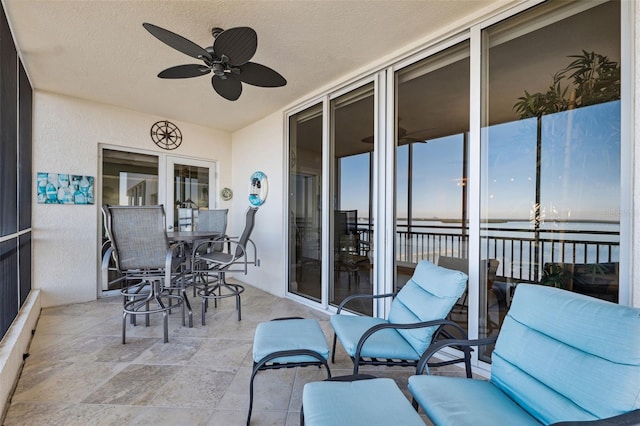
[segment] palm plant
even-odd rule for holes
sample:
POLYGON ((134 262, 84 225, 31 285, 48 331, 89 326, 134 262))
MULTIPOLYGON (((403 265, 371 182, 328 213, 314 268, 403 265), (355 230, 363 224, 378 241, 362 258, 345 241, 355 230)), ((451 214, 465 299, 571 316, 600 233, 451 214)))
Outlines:
POLYGON ((520 119, 535 117, 581 107, 620 99, 620 68, 618 63, 610 60, 607 56, 583 50, 581 54, 567 56, 575 59, 566 67, 553 75, 553 81, 546 92, 529 93, 526 89, 523 96, 519 97, 514 108, 520 119), (562 86, 566 79, 566 85, 562 86))

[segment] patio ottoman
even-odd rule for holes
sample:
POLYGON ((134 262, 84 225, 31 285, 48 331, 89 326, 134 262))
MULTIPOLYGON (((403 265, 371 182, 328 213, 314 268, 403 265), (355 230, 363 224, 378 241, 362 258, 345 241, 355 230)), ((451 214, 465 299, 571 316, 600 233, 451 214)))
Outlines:
POLYGON ((253 368, 250 383, 250 400, 247 421, 248 426, 250 422, 253 402, 253 382, 258 371, 272 369, 313 366, 326 367, 328 378, 332 376, 327 362, 329 354, 329 348, 323 332, 317 320, 296 318, 281 318, 266 322, 259 323, 256 329, 253 344, 253 368))
POLYGON ((365 375, 337 377, 320 382, 313 382, 305 384, 303 391, 300 424, 306 426, 364 425, 371 426, 390 426, 394 425, 413 426, 422 426, 426 424, 393 380, 388 378, 375 378, 365 375))

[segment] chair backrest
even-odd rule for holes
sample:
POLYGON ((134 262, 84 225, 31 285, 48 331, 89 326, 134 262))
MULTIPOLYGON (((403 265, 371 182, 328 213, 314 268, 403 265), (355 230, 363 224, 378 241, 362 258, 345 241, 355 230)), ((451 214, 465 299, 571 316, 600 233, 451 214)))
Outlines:
POLYGON ((334 214, 334 228, 335 234, 338 238, 344 235, 353 235, 357 233, 357 210, 336 210, 334 214))
MULTIPOLYGON (((212 209, 210 210, 200 210, 198 215, 199 219, 198 226, 198 231, 209 231, 218 233, 223 238, 226 234, 228 209, 212 209)), ((212 244, 212 249, 216 251, 222 251, 224 243, 212 244)))
MULTIPOLYGON (((466 288, 467 275, 461 271, 446 269, 423 259, 417 265, 412 277, 407 282, 398 293, 392 302, 388 318, 391 323, 410 323, 441 319, 445 318, 466 288)), ((437 327, 432 327, 414 330, 398 330, 418 353, 422 353, 430 344, 437 327)))
POLYGON ((166 234, 164 209, 162 205, 152 206, 106 206, 106 222, 108 226, 108 234, 113 246, 116 265, 120 271, 127 271, 145 269, 161 269, 165 267, 166 256, 169 246, 166 234))
MULTIPOLYGON (((445 268, 458 270, 468 275, 469 263, 469 259, 465 258, 445 256, 439 256, 437 265, 445 268)), ((486 277, 487 283, 487 288, 491 288, 495 279, 500 262, 496 259, 482 259, 481 264, 480 277, 486 277)))
POLYGON ((238 240, 238 244, 235 249, 234 256, 237 258, 242 256, 244 252, 243 252, 242 248, 246 248, 255 223, 255 215, 258 209, 257 207, 249 207, 246 214, 246 220, 244 229, 239 239, 238 240))
POLYGON ((502 326, 492 357, 491 381, 541 422, 547 424, 563 420, 590 420, 618 415, 640 407, 640 309, 620 305, 548 286, 529 284, 518 284, 511 306, 502 326))

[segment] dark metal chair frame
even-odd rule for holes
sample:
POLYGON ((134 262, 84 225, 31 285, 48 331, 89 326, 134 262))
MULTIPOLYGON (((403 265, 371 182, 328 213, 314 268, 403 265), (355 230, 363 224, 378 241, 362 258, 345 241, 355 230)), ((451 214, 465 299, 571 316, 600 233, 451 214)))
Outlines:
MULTIPOLYGON (((264 357, 258 361, 254 361, 250 382, 250 399, 247 420, 247 426, 249 426, 252 412, 253 402, 253 389, 254 379, 258 371, 262 371, 275 369, 316 366, 320 368, 325 367, 327 371, 327 375, 330 380, 331 372, 326 359, 320 354, 314 351, 307 349, 297 349, 295 350, 287 350, 274 352, 264 357), (319 361, 292 362, 282 363, 270 362, 275 359, 283 357, 298 356, 302 355, 311 356, 319 361)), ((304 319, 301 317, 284 317, 271 320, 273 321, 287 320, 296 319, 304 319)))
POLYGON ((202 299, 202 325, 205 325, 205 318, 209 299, 214 299, 214 307, 217 307, 217 300, 233 296, 236 300, 236 309, 238 313, 238 321, 241 321, 241 294, 245 290, 242 285, 226 282, 225 275, 229 272, 238 272, 247 273, 249 264, 259 266, 259 261, 255 244, 250 238, 255 222, 255 215, 258 209, 257 207, 251 207, 247 210, 245 228, 239 238, 229 237, 203 241, 194 244, 191 263, 193 274, 199 276, 203 281, 203 288, 199 289, 197 293, 202 299), (210 250, 203 253, 202 246, 222 245, 227 247, 227 252, 222 252, 210 250))
MULTIPOLYGON (((362 348, 369 337, 380 330, 387 329, 414 329, 438 326, 437 330, 433 335, 430 348, 437 341, 441 339, 459 339, 464 340, 468 339, 466 331, 460 325, 453 321, 445 319, 412 323, 400 324, 388 323, 380 324, 373 326, 363 333, 357 345, 355 355, 350 357, 354 365, 353 375, 357 375, 359 370, 359 365, 387 366, 417 367, 420 360, 389 359, 374 358, 360 356, 362 348)), ((429 363, 429 367, 439 367, 458 364, 464 362, 466 375, 468 378, 472 378, 471 357, 472 348, 466 346, 464 347, 455 347, 463 352, 463 356, 449 360, 429 363)), ((352 295, 344 299, 337 308, 336 314, 340 314, 346 304, 356 299, 364 299, 395 298, 398 292, 376 295, 358 294, 352 295)), ((335 356, 337 341, 337 336, 334 331, 331 359, 331 363, 335 363, 335 356)))
POLYGON ((122 343, 126 343, 126 324, 127 316, 131 316, 131 322, 135 325, 136 315, 145 315, 145 325, 150 326, 150 314, 163 313, 164 342, 168 343, 168 315, 174 307, 181 306, 183 325, 185 325, 185 306, 189 311, 189 322, 192 327, 192 313, 185 291, 185 274, 183 263, 177 255, 184 248, 179 244, 169 245, 165 232, 165 217, 163 205, 143 206, 106 206, 102 209, 105 215, 105 223, 117 269, 124 277, 125 284, 120 292, 123 296, 123 316, 122 343), (156 212, 155 220, 160 219, 155 233, 146 233, 150 237, 148 241, 135 241, 135 247, 124 239, 130 237, 138 223, 120 222, 119 214, 114 216, 114 211, 135 211, 156 212), (172 294, 178 289, 181 294, 172 294), (164 238, 159 237, 161 231, 164 238), (164 250, 164 257, 160 254, 164 250))

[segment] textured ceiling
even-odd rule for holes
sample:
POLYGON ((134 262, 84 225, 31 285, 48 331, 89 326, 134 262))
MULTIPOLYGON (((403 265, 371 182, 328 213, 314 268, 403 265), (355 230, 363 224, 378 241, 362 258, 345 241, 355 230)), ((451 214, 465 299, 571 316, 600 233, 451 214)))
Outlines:
POLYGON ((136 0, 105 1, 101 0, 2 0, 20 53, 35 89, 57 93, 233 132, 339 79, 395 53, 464 17, 478 12, 494 3, 509 3, 505 0, 344 0, 338 1, 304 0, 212 0, 208 1, 136 0), (156 77, 158 72, 171 66, 199 62, 159 42, 142 28, 142 22, 149 22, 177 33, 204 47, 212 44, 211 27, 251 26, 258 33, 258 49, 252 60, 275 69, 289 81, 283 88, 262 88, 245 85, 240 100, 233 102, 223 99, 212 90, 210 76, 176 80, 162 80, 156 77))

